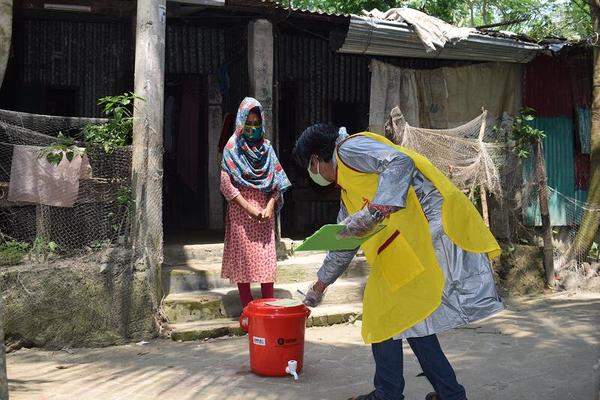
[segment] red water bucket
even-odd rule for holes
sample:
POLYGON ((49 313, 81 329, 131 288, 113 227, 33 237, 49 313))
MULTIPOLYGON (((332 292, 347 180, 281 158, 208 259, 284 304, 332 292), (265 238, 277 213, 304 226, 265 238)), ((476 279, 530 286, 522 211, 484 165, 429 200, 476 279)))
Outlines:
POLYGON ((245 308, 240 318, 240 327, 248 333, 251 370, 257 374, 267 376, 287 376, 286 369, 290 361, 297 361, 296 373, 300 373, 303 367, 304 337, 306 320, 310 314, 310 310, 304 305, 278 299, 261 299, 250 302, 245 308))

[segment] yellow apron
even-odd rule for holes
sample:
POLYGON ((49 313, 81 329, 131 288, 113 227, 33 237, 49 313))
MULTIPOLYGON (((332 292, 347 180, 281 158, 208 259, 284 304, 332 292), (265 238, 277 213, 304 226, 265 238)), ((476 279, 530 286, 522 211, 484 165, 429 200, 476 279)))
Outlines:
MULTIPOLYGON (((362 335, 365 343, 378 343, 393 337, 419 323, 435 311, 440 306, 445 280, 435 255, 428 223, 414 189, 410 185, 407 195, 405 208, 393 213, 384 220, 385 228, 361 246, 371 268, 364 294, 362 335)), ((483 221, 478 211, 464 194, 426 158, 415 152, 394 144, 383 136, 368 132, 363 132, 356 135, 363 135, 395 148, 410 157, 419 171, 433 184, 443 197, 442 221, 445 234, 458 246, 464 250, 475 253, 487 253, 490 258, 498 256, 502 250, 483 221)), ((341 188, 341 199, 348 212, 353 215, 374 199, 377 190, 379 174, 359 172, 344 164, 336 150, 337 170, 337 183, 341 188)))

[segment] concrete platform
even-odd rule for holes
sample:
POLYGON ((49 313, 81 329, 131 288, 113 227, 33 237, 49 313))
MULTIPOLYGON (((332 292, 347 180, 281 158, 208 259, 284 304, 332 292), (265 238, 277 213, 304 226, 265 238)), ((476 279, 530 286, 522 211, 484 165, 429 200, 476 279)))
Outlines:
MULTIPOLYGON (((241 336, 245 334, 240 328, 238 318, 221 318, 211 320, 193 321, 173 324, 169 324, 170 336, 172 340, 179 341, 203 340, 209 338, 218 338, 224 336, 241 336)), ((312 310, 311 314, 306 323, 307 327, 322 327, 346 323, 357 319, 361 317, 362 309, 362 303, 355 303, 343 305, 323 305, 312 310)))
MULTIPOLYGON (((344 400, 351 396, 368 392, 372 389, 373 364, 370 347, 361 343, 359 323, 321 328, 308 328, 305 355, 306 368, 297 383, 290 378, 267 378, 254 375, 249 371, 247 337, 217 339, 179 343, 168 340, 155 340, 145 345, 131 345, 99 349, 68 349, 64 351, 20 350, 7 356, 11 400, 90 400, 105 399, 150 400, 154 399, 201 400, 344 400)), ((510 301, 508 310, 489 320, 440 335, 440 340, 471 400, 597 400, 600 370, 600 295, 561 295, 510 301)), ((405 375, 407 383, 405 394, 407 400, 422 400, 431 389, 425 379, 417 376, 421 371, 410 349, 405 345, 405 375)))
MULTIPOLYGON (((242 310, 237 289, 229 287, 203 291, 169 294, 164 301, 164 310, 171 323, 189 322, 219 318, 229 318, 238 317, 242 310)), ((349 278, 347 279, 338 279, 334 284, 330 286, 323 300, 323 305, 341 305, 358 303, 362 302, 365 283, 365 278, 349 278)), ((312 282, 310 281, 295 283, 279 284, 275 285, 275 298, 291 298, 302 300, 303 296, 297 291, 306 292, 312 282)), ((255 298, 260 298, 260 288, 254 288, 253 293, 255 298)))
MULTIPOLYGON (((179 293, 227 287, 231 287, 230 280, 221 278, 221 260, 190 260, 174 265, 163 265, 162 274, 163 292, 168 293, 179 293)), ((300 257, 295 256, 277 263, 277 284, 311 281, 316 280, 316 273, 320 267, 325 256, 324 254, 313 254, 300 257)), ((348 278, 365 277, 369 274, 369 267, 364 257, 356 257, 342 277, 348 278)))

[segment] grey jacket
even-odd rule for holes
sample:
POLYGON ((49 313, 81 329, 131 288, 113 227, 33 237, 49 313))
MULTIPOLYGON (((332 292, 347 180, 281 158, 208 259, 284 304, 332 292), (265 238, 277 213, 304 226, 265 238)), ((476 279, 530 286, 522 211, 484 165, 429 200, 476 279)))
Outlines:
MULTIPOLYGON (((349 167, 363 172, 379 174, 378 190, 372 203, 387 206, 404 207, 407 193, 410 186, 414 188, 425 215, 429 222, 431 235, 438 262, 443 271, 446 281, 442 297, 442 304, 427 318, 404 332, 399 332, 395 339, 426 336, 461 326, 487 317, 504 309, 504 305, 496 291, 488 255, 466 252, 453 243, 443 231, 441 213, 443 198, 434 186, 416 169, 412 159, 394 148, 364 136, 357 136, 343 142, 338 148, 338 154, 349 167)), ((331 284, 345 271, 359 249, 351 251, 333 251, 328 253, 317 275, 323 283, 331 284)), ((342 221, 348 214, 342 203, 338 217, 338 222, 342 221)), ((345 135, 340 135, 339 142, 343 140, 345 135)))

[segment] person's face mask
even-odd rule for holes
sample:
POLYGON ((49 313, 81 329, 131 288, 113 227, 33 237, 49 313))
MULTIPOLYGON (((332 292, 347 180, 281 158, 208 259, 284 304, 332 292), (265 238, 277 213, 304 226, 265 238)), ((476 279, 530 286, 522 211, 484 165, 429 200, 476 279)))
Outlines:
POLYGON ((262 138, 263 134, 263 130, 262 126, 258 126, 244 125, 244 127, 242 131, 243 136, 248 140, 251 141, 256 141, 262 138))
POLYGON ((316 174, 311 171, 312 158, 311 158, 307 169, 310 177, 315 183, 321 186, 327 186, 333 183, 325 179, 320 173, 318 160, 317 163, 317 172, 316 174))

